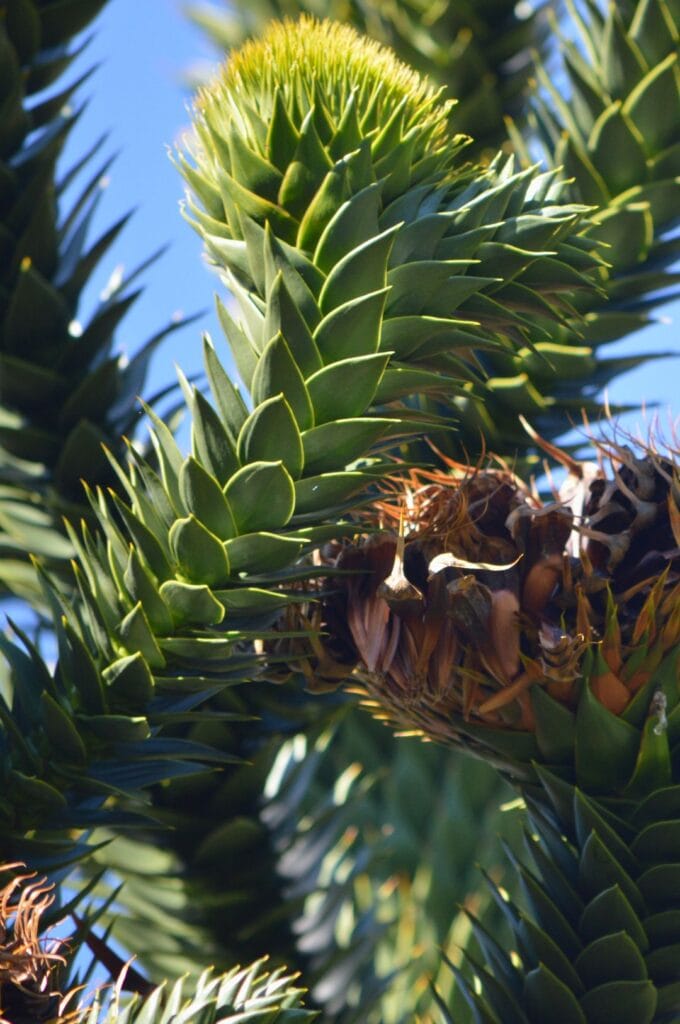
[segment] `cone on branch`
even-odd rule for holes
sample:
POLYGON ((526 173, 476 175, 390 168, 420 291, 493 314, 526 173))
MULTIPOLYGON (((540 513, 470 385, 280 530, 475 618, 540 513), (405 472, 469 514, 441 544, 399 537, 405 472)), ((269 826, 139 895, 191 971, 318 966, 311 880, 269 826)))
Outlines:
MULTIPOLYGON (((598 784, 578 743, 578 726, 588 705, 595 714, 639 722, 650 709, 658 717, 663 704, 671 714, 679 698, 676 681, 680 618, 680 489, 675 455, 609 441, 597 442, 597 462, 580 463, 548 446, 568 470, 564 483, 547 503, 506 466, 474 469, 452 464, 451 474, 413 470, 408 481, 377 506, 378 521, 361 541, 341 547, 332 565, 349 573, 334 581, 324 611, 330 650, 343 667, 355 662, 354 679, 375 709, 403 728, 418 730, 438 741, 506 754, 510 776, 516 767, 523 778, 532 760, 554 763, 558 743, 563 749, 559 762, 572 768, 578 781, 597 792, 598 784), (567 722, 576 738, 569 749, 567 722), (555 722, 564 723, 557 738, 555 722)), ((621 777, 622 789, 633 780, 621 777)))
MULTIPOLYGON (((307 600, 306 579, 317 570, 303 559, 319 545, 355 529, 345 518, 394 466, 389 454, 400 440, 439 423, 432 415, 415 422, 403 396, 486 388, 476 351, 491 350, 514 360, 517 347, 543 367, 554 328, 579 326, 575 292, 590 292, 597 259, 585 230, 584 207, 564 203, 560 177, 498 161, 481 171, 459 161, 463 141, 446 135, 446 112, 428 86, 383 53, 327 25, 282 27, 235 60, 200 104, 194 160, 183 165, 196 197, 191 208, 213 260, 235 288, 242 323, 220 311, 252 404, 240 398, 209 343, 204 351, 213 404, 183 380, 193 419, 192 455, 185 459, 164 424, 155 422, 156 463, 130 448, 128 466, 110 458, 126 497, 92 494, 99 530, 72 531, 79 595, 49 594, 69 625, 57 676, 38 680, 47 693, 36 716, 34 658, 14 655, 19 698, 0 712, 15 725, 9 744, 13 806, 0 805, 17 832, 69 831, 96 825, 124 786, 154 786, 196 770, 190 759, 228 761, 208 744, 160 734, 227 683, 250 682, 261 663, 249 644, 267 635, 281 608, 307 600), (87 785, 96 798, 75 817, 68 802, 87 785), (103 742, 111 764, 89 764, 103 742), (34 749, 26 732, 49 740, 34 749), (129 762, 151 761, 142 773, 129 762)), ((672 687, 658 691, 656 665, 646 682, 631 650, 638 640, 673 647, 673 560, 661 583, 626 580, 624 568, 657 499, 620 451, 612 492, 576 468, 576 493, 547 508, 505 468, 460 480, 461 503, 436 498, 442 478, 411 476, 412 507, 380 556, 385 567, 364 590, 347 555, 346 630, 336 641, 365 662, 364 685, 384 689, 407 725, 435 730, 444 722, 446 740, 475 748, 503 766, 547 820, 549 800, 580 856, 591 837, 615 828, 630 839, 638 789, 672 780, 673 756, 657 744, 626 773, 630 748, 670 733, 672 687), (599 811, 576 794, 572 821, 559 802, 575 783, 603 800, 614 793, 619 805, 599 811), (609 637, 613 664, 591 664, 609 637), (628 612, 610 611, 607 587, 628 612), (423 528, 407 529, 422 508, 423 528), (623 758, 620 724, 629 727, 623 758)), ((618 862, 653 911, 661 886, 645 877, 643 840, 629 859, 617 849, 618 862)), ((649 456, 671 494, 676 480, 669 460, 649 456)), ((667 960, 644 965, 657 983, 669 969, 667 960)), ((676 545, 677 500, 667 513, 676 545)), ((588 962, 591 977, 608 961, 602 956, 588 962)), ((545 943, 526 954, 545 964, 545 943)), ((201 850, 182 878, 202 869, 201 850)), ((586 860, 582 884, 596 889, 586 860)), ((226 722, 244 714, 227 708, 226 722)), ((111 825, 136 824, 123 815, 111 825)))
POLYGON ((680 877, 680 490, 677 449, 612 440, 596 442, 596 461, 581 463, 545 445, 568 471, 552 501, 544 501, 505 466, 469 468, 452 464, 449 475, 413 471, 362 524, 363 537, 334 551, 331 564, 346 574, 328 578, 329 594, 316 621, 319 662, 296 661, 331 684, 347 675, 372 712, 400 729, 449 746, 466 748, 499 768, 520 790, 530 815, 526 837, 532 867, 515 864, 529 911, 519 909, 496 889, 494 894, 514 935, 513 958, 475 921, 472 926, 484 957, 465 956, 478 982, 455 973, 478 1019, 543 1024, 546 1006, 556 1006, 565 1024, 671 1024, 680 1013, 680 902, 676 880, 680 877))
POLYGON ((590 289, 589 269, 598 262, 585 232, 584 207, 560 204, 562 185, 555 173, 515 172, 507 163, 483 171, 458 164, 463 139, 448 136, 447 108, 430 85, 376 44, 364 41, 348 27, 304 20, 275 26, 267 36, 236 54, 198 104, 194 157, 179 160, 195 195, 188 202, 209 254, 233 287, 241 310, 241 323, 219 307, 237 365, 252 400, 252 411, 227 376, 211 344, 205 346, 206 369, 214 403, 182 379, 193 421, 192 454, 184 459, 165 425, 154 417, 152 436, 161 473, 131 447, 128 466, 110 458, 128 501, 99 492, 90 496, 108 549, 88 531, 68 533, 79 555, 86 616, 60 602, 100 665, 118 655, 142 655, 153 672, 220 647, 227 654, 259 625, 268 627, 279 608, 297 595, 266 589, 309 574, 309 567, 296 565, 301 555, 344 532, 343 517, 395 465, 391 453, 399 442, 439 422, 405 407, 401 399, 411 393, 455 394, 458 379, 476 376, 476 346, 509 347, 529 330, 546 331, 572 314, 564 293, 530 283, 535 262, 552 263, 546 245, 574 268, 569 287, 590 289), (508 264, 500 277, 498 260, 508 264))

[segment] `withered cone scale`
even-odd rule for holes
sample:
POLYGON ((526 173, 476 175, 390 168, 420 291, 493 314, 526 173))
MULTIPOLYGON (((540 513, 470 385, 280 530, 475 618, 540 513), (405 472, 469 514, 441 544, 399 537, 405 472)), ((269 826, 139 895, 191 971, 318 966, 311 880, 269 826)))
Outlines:
MULTIPOLYGON (((0 1024, 73 1024, 82 1016, 77 1009, 66 1009, 71 997, 63 998, 58 985, 66 963, 63 953, 65 944, 61 939, 45 937, 41 918, 54 901, 53 886, 46 883, 45 878, 35 880, 35 873, 14 874, 0 890, 0 1024)), ((0 865, 0 876, 23 869, 23 864, 13 863, 0 865)))
POLYGON ((597 444, 597 462, 580 463, 556 451, 568 472, 562 484, 547 503, 506 467, 469 469, 453 463, 450 474, 413 472, 405 485, 379 504, 373 525, 385 527, 341 548, 333 563, 350 574, 341 576, 324 608, 323 627, 329 635, 320 672, 333 675, 332 664, 355 665, 351 678, 375 713, 401 728, 447 744, 470 746, 496 760, 500 754, 510 774, 522 778, 530 761, 570 766, 578 775, 577 721, 583 723, 585 705, 606 723, 614 716, 640 728, 648 715, 662 715, 672 749, 678 693, 678 641, 680 637, 680 486, 674 456, 611 441, 597 444))

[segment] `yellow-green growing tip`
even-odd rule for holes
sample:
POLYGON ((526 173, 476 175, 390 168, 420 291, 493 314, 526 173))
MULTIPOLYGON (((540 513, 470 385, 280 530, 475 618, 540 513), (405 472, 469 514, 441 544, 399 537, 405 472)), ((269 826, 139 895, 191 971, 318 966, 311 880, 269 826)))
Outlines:
POLYGON ((312 98, 308 90, 317 87, 331 117, 340 116, 350 95, 356 91, 359 115, 384 111, 388 115, 403 102, 405 106, 405 125, 415 124, 425 111, 434 107, 443 131, 453 101, 440 101, 441 90, 401 61, 385 46, 363 36, 350 26, 303 15, 299 20, 274 21, 259 39, 250 41, 232 53, 215 81, 200 92, 197 101, 198 108, 205 112, 215 103, 222 104, 226 94, 237 101, 249 100, 261 114, 265 114, 277 90, 282 89, 304 107, 312 98))

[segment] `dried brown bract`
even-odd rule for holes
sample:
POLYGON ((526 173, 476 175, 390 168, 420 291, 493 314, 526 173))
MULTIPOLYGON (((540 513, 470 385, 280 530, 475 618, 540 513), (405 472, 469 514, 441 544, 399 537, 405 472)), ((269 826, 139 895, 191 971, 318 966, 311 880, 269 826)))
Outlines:
POLYGON ((538 684, 573 711, 585 676, 600 703, 619 715, 680 638, 680 489, 675 455, 609 441, 598 444, 596 462, 580 463, 565 454, 566 480, 546 503, 504 466, 470 469, 452 463, 450 474, 412 471, 404 484, 392 482, 387 497, 372 509, 372 533, 341 548, 332 565, 350 573, 333 580, 317 625, 329 638, 322 646, 326 681, 346 675, 348 664, 354 663, 353 681, 375 713, 402 728, 452 743, 461 742, 461 722, 514 730, 534 728, 530 689, 538 684))
MULTIPOLYGON (((63 953, 65 944, 62 940, 49 938, 41 934, 41 918, 53 902, 52 885, 30 873, 15 875, 0 891, 0 1024, 69 1024, 78 1020, 79 1015, 76 1010, 68 1011, 59 988, 60 977, 66 962, 63 953)), ((23 868, 20 863, 5 864, 0 870, 3 874, 23 868)))

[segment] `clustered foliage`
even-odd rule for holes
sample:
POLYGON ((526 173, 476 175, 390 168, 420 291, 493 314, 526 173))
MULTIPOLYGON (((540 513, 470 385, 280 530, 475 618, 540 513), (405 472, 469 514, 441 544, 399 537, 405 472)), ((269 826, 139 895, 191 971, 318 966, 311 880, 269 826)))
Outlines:
POLYGON ((0 858, 9 877, 0 899, 0 1016, 10 1024, 33 1020, 101 1024, 323 1019, 340 1024, 423 1022, 671 1024, 679 1012, 678 791, 680 487, 676 451, 600 441, 597 464, 580 462, 554 445, 578 410, 599 415, 602 385, 650 355, 608 359, 602 347, 647 323, 675 280, 680 93, 678 0, 568 5, 559 29, 545 4, 525 18, 517 4, 351 3, 330 11, 356 26, 304 16, 264 25, 274 15, 301 13, 294 4, 252 4, 239 22, 204 12, 198 17, 228 44, 254 33, 196 98, 193 130, 174 157, 188 187, 185 211, 232 300, 217 305, 240 384, 224 369, 219 345, 204 337, 205 386, 179 379, 192 434, 188 455, 147 401, 148 444, 121 441, 140 418, 134 400, 162 331, 125 367, 114 353, 113 332, 134 295, 124 281, 83 328, 77 325, 79 294, 121 225, 90 246, 86 229, 99 193, 100 168, 65 217, 57 200, 91 157, 58 180, 54 164, 74 116, 63 109, 66 92, 46 93, 72 60, 71 42, 103 4, 78 0, 25 0, 0 7, 1 197, 0 368, 0 578, 9 595, 27 596, 48 612, 58 657, 48 666, 33 634, 0 635, 0 858), (510 781, 522 798, 531 868, 519 858, 519 817, 502 816, 520 892, 517 901, 498 885, 504 868, 480 844, 510 781), (551 501, 521 472, 545 459, 568 470, 551 501), (399 739, 357 707, 357 691, 379 719, 439 745, 399 739), (490 868, 488 894, 472 878, 479 856, 490 868), (95 993, 90 974, 97 963, 113 985, 95 993), (72 933, 70 942, 49 939, 55 921, 72 933), (480 763, 461 761, 449 748, 475 753, 480 763), (21 864, 57 883, 31 882, 21 864), (461 104, 423 75, 459 91, 461 104), (553 85, 557 54, 565 89, 553 85), (139 957, 125 966, 119 947, 139 957))

